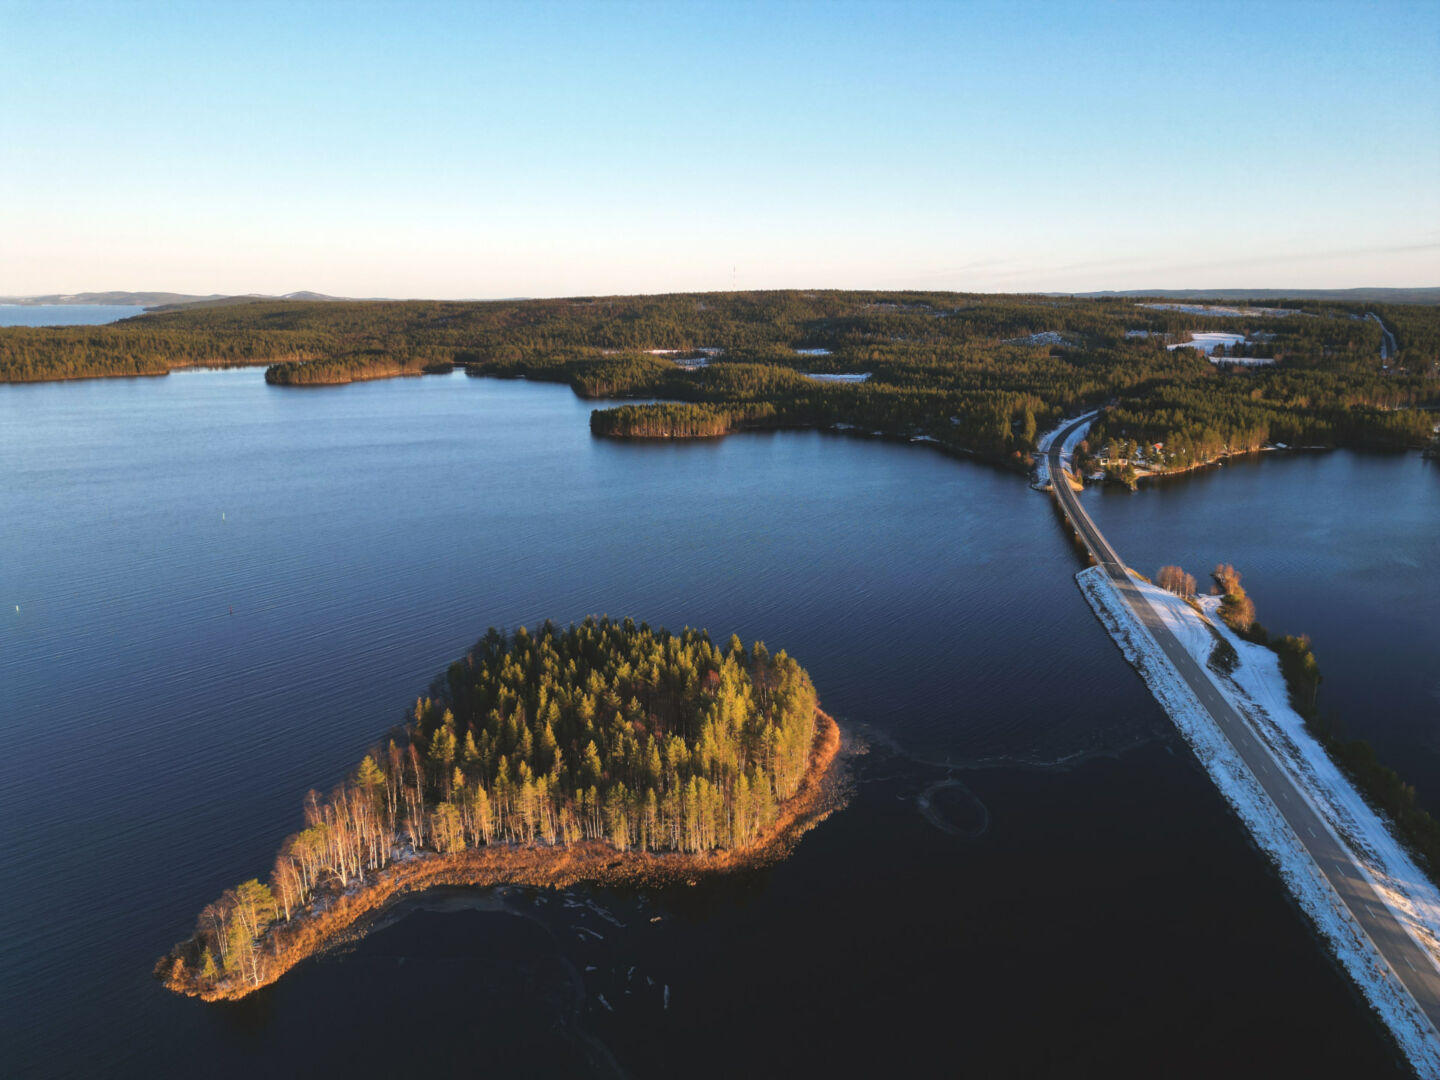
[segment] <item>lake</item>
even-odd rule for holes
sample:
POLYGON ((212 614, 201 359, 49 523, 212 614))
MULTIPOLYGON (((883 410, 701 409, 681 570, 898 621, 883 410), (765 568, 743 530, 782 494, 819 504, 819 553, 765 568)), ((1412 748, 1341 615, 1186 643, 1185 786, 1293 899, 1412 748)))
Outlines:
POLYGON ((141 314, 145 311, 145 307, 129 305, 33 305, 0 304, 0 326, 57 326, 106 324, 141 314))
MULTIPOLYGON (((0 533, 0 850, 0 1035, 8 1074, 30 1076, 254 1075, 255 1070, 507 1076, 954 1072, 1125 1076, 1314 1071, 1383 1076, 1397 1067, 1390 1044, 1083 600, 1072 577, 1084 564, 1051 503, 1013 475, 910 446, 800 431, 661 445, 593 440, 586 404, 563 387, 449 375, 310 390, 268 387, 253 369, 0 387, 0 455, 6 463, 0 533), (356 946, 307 963, 252 999, 221 1008, 171 996, 149 977, 151 965, 225 886, 266 871, 308 788, 332 785, 486 627, 574 621, 594 612, 763 640, 803 662, 851 745, 851 804, 808 834, 785 863, 692 888, 548 894, 519 889, 431 895, 356 946)), ((1436 476, 1417 459, 1328 454, 1226 469, 1135 497, 1090 493, 1086 503, 1132 562, 1232 560, 1245 571, 1266 624, 1315 634, 1329 702, 1364 702, 1369 677, 1408 686, 1405 725, 1368 710, 1346 718, 1355 735, 1434 729, 1410 651, 1374 648, 1358 675, 1340 657, 1370 639, 1415 633, 1363 590, 1332 589, 1324 623, 1301 600, 1351 575, 1414 596, 1414 571, 1371 552, 1372 531, 1350 527, 1342 484, 1362 470, 1365 506, 1393 547, 1432 567, 1436 476), (1264 559, 1253 516, 1266 513, 1275 543, 1300 527, 1327 529, 1326 581, 1314 583, 1314 555, 1264 559), (1261 493, 1243 517, 1224 513, 1232 481, 1261 493)), ((1433 621, 1413 648, 1434 647, 1433 621)))

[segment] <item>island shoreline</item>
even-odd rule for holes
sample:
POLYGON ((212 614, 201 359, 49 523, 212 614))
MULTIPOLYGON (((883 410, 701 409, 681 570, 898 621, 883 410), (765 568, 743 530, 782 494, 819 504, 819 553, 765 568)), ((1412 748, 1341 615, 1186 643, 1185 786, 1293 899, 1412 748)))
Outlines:
POLYGON ((831 784, 843 744, 839 726, 830 715, 816 708, 817 729, 805 774, 798 791, 781 805, 776 822, 759 839, 743 848, 691 854, 623 851, 596 839, 569 845, 493 845, 449 855, 418 853, 385 867, 362 886, 326 896, 317 909, 275 926, 264 946, 275 950, 275 959, 259 982, 202 987, 175 972, 189 941, 178 944, 156 963, 156 975, 169 990, 209 1002, 238 1000, 268 986, 304 960, 365 935, 360 927, 407 897, 438 887, 487 887, 513 885, 560 889, 587 882, 607 886, 635 885, 694 884, 703 878, 766 865, 784 856, 798 839, 839 807, 831 784))

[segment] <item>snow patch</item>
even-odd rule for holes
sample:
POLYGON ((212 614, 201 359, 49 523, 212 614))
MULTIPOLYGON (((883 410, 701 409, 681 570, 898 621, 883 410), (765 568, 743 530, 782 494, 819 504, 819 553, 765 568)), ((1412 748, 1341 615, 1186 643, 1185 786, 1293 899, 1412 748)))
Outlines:
POLYGON ((1004 339, 1003 344, 1034 346, 1049 345, 1072 345, 1073 343, 1060 332, 1052 331, 1046 331, 1031 334, 1027 336, 1010 339, 1004 339))
POLYGON ((1192 348, 1204 350, 1207 354, 1217 346, 1229 348, 1238 345, 1247 343, 1246 335, 1242 333, 1216 332, 1192 332, 1190 340, 1166 346, 1172 351, 1178 348, 1192 348))
POLYGON ((1065 439, 1061 448, 1062 464, 1071 465, 1074 451, 1086 436, 1100 410, 1094 410, 1077 416, 1063 419, 1053 428, 1040 435, 1037 441, 1034 475, 1031 485, 1035 490, 1049 490, 1051 483, 1048 455, 1054 441, 1065 428, 1078 420, 1087 421, 1065 439))
MULTIPOLYGON (((707 367, 710 361, 723 355, 725 349, 717 347, 698 347, 690 350, 662 349, 643 350, 649 355, 672 358, 675 365, 688 370, 693 370, 707 367)), ((603 350, 604 354, 609 355, 614 353, 618 350, 603 350)))
MULTIPOLYGON (((1440 1078, 1440 1041, 1426 1017, 1396 979, 1386 976, 1387 965, 1247 766, 1126 601, 1117 593, 1103 567, 1092 567, 1077 574, 1077 582, 1101 622, 1176 725, 1224 797, 1278 869, 1283 880, 1396 1039, 1412 1066, 1423 1077, 1440 1078)), ((1185 647, 1205 665, 1215 641, 1206 622, 1176 596, 1137 582, 1185 647)), ((1260 680, 1251 682, 1257 693, 1274 697, 1274 679, 1257 664, 1260 680)), ((1237 669, 1237 675, 1256 658, 1246 655, 1237 669)), ((1212 677, 1220 691, 1225 692, 1224 680, 1212 677)))
POLYGON ((1242 333, 1216 332, 1192 332, 1188 341, 1167 345, 1167 349, 1171 351, 1182 348, 1192 348, 1200 351, 1214 363, 1228 363, 1246 366, 1258 366, 1269 365, 1275 362, 1273 358, 1217 356, 1210 355, 1218 347, 1227 350, 1240 345, 1253 344, 1261 335, 1252 340, 1242 333))
POLYGON ((806 377, 815 381, 839 383, 863 383, 871 377, 871 373, 866 372, 862 373, 805 373, 806 377))
POLYGON ((1219 305, 1173 303, 1141 303, 1136 306, 1156 310, 1165 310, 1182 312, 1191 314, 1224 317, 1234 317, 1241 316, 1283 317, 1306 314, 1296 309, 1246 306, 1244 307, 1219 305))

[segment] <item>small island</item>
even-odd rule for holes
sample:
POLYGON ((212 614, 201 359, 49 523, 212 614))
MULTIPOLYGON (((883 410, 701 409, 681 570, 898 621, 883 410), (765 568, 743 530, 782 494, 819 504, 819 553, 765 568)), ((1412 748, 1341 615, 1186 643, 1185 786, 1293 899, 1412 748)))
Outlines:
POLYGON ((350 779, 325 798, 312 792, 305 802, 305 827, 283 841, 268 880, 246 879, 201 911, 195 933, 157 962, 156 974, 170 990, 212 1001, 240 998, 274 981, 303 959, 358 931, 365 920, 405 894, 443 885, 566 887, 583 881, 658 884, 754 866, 779 856, 834 806, 827 785, 841 745, 837 725, 820 708, 809 675, 783 651, 771 655, 760 642, 747 650, 736 636, 720 648, 702 631, 666 632, 633 622, 591 618, 563 631, 547 623, 536 632, 491 630, 420 699, 387 745, 365 756, 350 779))

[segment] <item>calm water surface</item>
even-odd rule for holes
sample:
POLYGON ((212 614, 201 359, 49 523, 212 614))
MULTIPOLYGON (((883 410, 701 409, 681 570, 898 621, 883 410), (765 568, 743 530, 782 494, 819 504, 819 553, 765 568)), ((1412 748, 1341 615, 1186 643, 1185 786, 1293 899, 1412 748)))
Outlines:
POLYGON ((0 326, 57 326, 106 324, 141 314, 146 309, 142 306, 124 305, 24 305, 0 304, 0 326))
MULTIPOLYGON (((0 1038, 7 1075, 50 1076, 377 1072, 438 1075, 767 1075, 789 1067, 847 1075, 927 1070, 995 1075, 1202 1075, 1262 1069, 1387 1076, 1396 1068, 1390 1047, 1072 584, 1082 561, 1057 525, 1055 508, 1016 477, 910 447, 798 432, 659 447, 592 440, 587 405, 559 387, 448 376, 303 391, 272 388, 253 370, 0 388, 0 821, 0 1038), (605 612, 765 641, 800 658, 855 746, 852 804, 808 835, 785 864, 705 886, 638 893, 498 891, 431 896, 351 950, 314 961, 238 1006, 209 1007, 170 996, 149 978, 150 966, 227 884, 266 871, 308 788, 335 783, 439 671, 487 629, 605 612), (938 813, 922 816, 916 800, 929 789, 938 813)), ((1392 613, 1359 607, 1324 639, 1215 514, 1213 544, 1180 551, 1138 513, 1155 504, 1188 505, 1178 489, 1101 507, 1122 551, 1161 560, 1229 558, 1251 572, 1265 621, 1313 630, 1337 701, 1349 679, 1337 656, 1371 633, 1392 633, 1392 613)), ((1414 492, 1415 461, 1328 455, 1303 467, 1367 470, 1368 485, 1414 492)), ((1426 557, 1428 518, 1389 516, 1391 541, 1426 557)), ((1284 464, 1253 471, 1275 503, 1302 498, 1284 464)), ((1378 649, 1372 660, 1398 678, 1410 656, 1378 649)))

